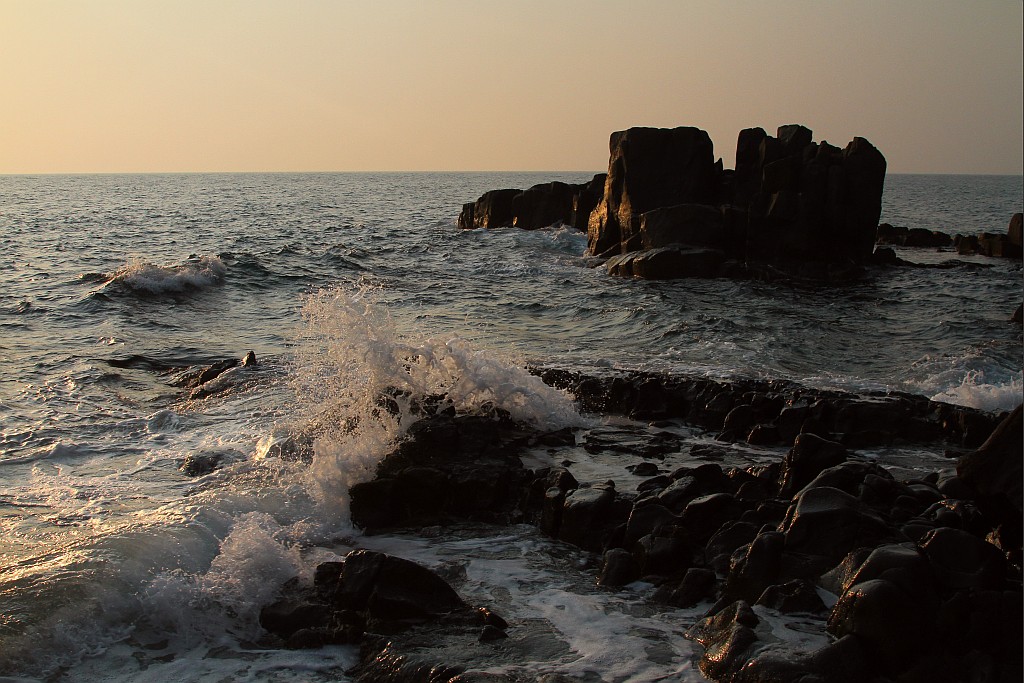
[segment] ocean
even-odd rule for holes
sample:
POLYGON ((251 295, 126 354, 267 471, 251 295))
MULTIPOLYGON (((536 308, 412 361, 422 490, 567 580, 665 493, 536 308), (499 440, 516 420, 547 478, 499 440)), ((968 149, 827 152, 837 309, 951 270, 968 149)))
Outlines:
MULTIPOLYGON (((653 604, 644 585, 613 592, 594 586, 594 558, 523 526, 444 533, 365 536, 348 521, 347 488, 368 479, 408 426, 391 424, 321 433, 311 461, 282 457, 281 443, 291 431, 328 414, 344 419, 368 414, 381 388, 400 384, 423 394, 446 392, 466 411, 490 403, 537 427, 597 430, 624 427, 625 419, 581 413, 570 395, 543 385, 526 367, 554 367, 595 374, 637 369, 720 379, 784 379, 809 386, 847 391, 896 390, 998 413, 1022 402, 1022 331, 1010 318, 1023 297, 1021 261, 898 247, 900 257, 923 265, 957 261, 952 267, 880 269, 861 282, 837 285, 723 280, 638 281, 613 277, 587 262, 585 235, 568 229, 460 231, 455 224, 461 206, 490 189, 589 180, 593 173, 361 173, 0 176, 0 676, 5 680, 90 681, 342 681, 359 654, 349 645, 302 651, 268 647, 257 617, 285 582, 359 546, 380 550, 444 571, 466 600, 490 607, 513 623, 541 624, 558 645, 532 661, 505 663, 503 671, 598 681, 705 680, 694 665, 700 649, 681 635, 703 612, 653 604), (181 386, 190 370, 250 352, 259 362, 225 371, 207 393, 181 386), (222 465, 208 475, 190 476, 180 469, 185 459, 211 457, 222 465), (430 360, 411 371, 403 361, 413 355, 430 360)), ((890 175, 886 180, 882 221, 954 233, 1003 232, 1024 197, 1021 176, 890 175)), ((881 449, 864 455, 914 472, 951 466, 941 451, 881 449)), ((572 470, 581 481, 627 476, 623 466, 580 450, 572 470)), ((778 457, 784 450, 750 448, 749 458, 778 457)), ((715 436, 684 429, 688 444, 715 436)))

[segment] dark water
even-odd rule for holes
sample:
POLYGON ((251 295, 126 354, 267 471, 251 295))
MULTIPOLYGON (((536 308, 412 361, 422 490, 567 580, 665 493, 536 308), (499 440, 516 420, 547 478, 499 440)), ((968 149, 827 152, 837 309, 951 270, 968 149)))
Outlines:
MULTIPOLYGON (((455 391, 465 407, 489 401, 505 405, 523 419, 550 426, 586 424, 567 397, 539 385, 521 369, 527 362, 599 372, 611 368, 650 369, 724 377, 782 378, 847 390, 891 388, 991 410, 1009 409, 1021 401, 1022 331, 1008 319, 1022 298, 1021 263, 907 249, 900 256, 919 262, 963 261, 956 268, 888 270, 860 283, 818 289, 794 284, 708 280, 649 282, 615 279, 585 265, 585 236, 566 229, 459 232, 454 223, 461 204, 494 187, 524 187, 547 180, 584 181, 593 174, 391 174, 0 176, 0 614, 0 673, 42 675, 67 665, 66 680, 164 680, 188 669, 193 680, 266 680, 297 667, 328 679, 350 663, 354 653, 342 648, 320 657, 275 651, 245 654, 238 644, 259 635, 254 616, 282 581, 345 549, 327 540, 357 533, 347 525, 346 485, 365 477, 399 434, 395 424, 351 438, 323 438, 311 466, 267 457, 281 429, 330 405, 357 414, 371 403, 374 388, 400 379, 419 389, 455 391), (176 371, 251 351, 262 360, 256 369, 231 371, 218 395, 200 399, 170 385, 176 371), (194 452, 219 452, 229 466, 197 481, 177 471, 182 459, 194 452), (411 354, 427 359, 411 376, 395 377, 394 366, 411 354)), ((556 624, 577 655, 557 665, 567 672, 606 671, 612 656, 637 662, 621 675, 652 681, 669 671, 699 681, 675 616, 641 614, 619 597, 568 590, 580 578, 531 565, 539 544, 553 563, 566 552, 524 530, 514 530, 499 558, 488 555, 494 543, 451 539, 428 546, 413 538, 373 541, 428 563, 472 556, 480 574, 459 589, 484 599, 511 588, 503 561, 544 591, 519 589, 509 608, 556 624), (635 654, 645 647, 626 636, 650 628, 674 645, 670 668, 635 654), (581 604, 626 620, 577 625, 562 616, 581 604), (614 627, 623 651, 604 652, 598 634, 614 627)), ((889 176, 882 221, 949 232, 1002 231, 1023 202, 1020 176, 889 176)))

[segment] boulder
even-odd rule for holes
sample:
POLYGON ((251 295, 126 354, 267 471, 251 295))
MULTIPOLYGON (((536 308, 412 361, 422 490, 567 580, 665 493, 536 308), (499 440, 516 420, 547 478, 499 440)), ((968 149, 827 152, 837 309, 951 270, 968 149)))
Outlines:
POLYGON ((780 529, 785 535, 785 552, 803 556, 807 567, 800 572, 806 576, 815 575, 835 565, 853 549, 864 546, 873 547, 884 542, 905 540, 887 525, 882 518, 853 496, 831 487, 818 487, 803 490, 789 508, 780 529))
POLYGON ((782 557, 785 547, 785 539, 782 533, 771 531, 763 531, 745 549, 737 551, 734 555, 735 561, 728 574, 723 592, 724 598, 732 600, 744 600, 751 603, 757 601, 767 588, 778 583, 782 569, 782 557))
POLYGON ((1022 420, 1022 406, 1018 407, 1007 415, 985 442, 976 450, 960 458, 957 464, 957 473, 960 479, 980 496, 998 505, 1010 505, 1020 514, 1024 505, 1022 498, 1022 482, 1024 475, 1024 424, 1022 420))
POLYGON ((588 228, 588 248, 592 255, 611 255, 640 249, 639 215, 653 209, 687 203, 714 204, 716 199, 717 177, 712 141, 705 131, 690 126, 670 129, 634 128, 612 133, 609 143, 610 155, 606 182, 602 199, 591 215, 588 228))
POLYGON ((927 610, 909 594, 893 582, 883 579, 872 579, 852 585, 839 599, 828 618, 828 631, 839 638, 853 634, 861 640, 870 657, 882 671, 888 674, 898 674, 908 669, 930 649, 936 634, 934 611, 927 610))
POLYGON ((847 450, 841 444, 827 440, 810 433, 801 433, 796 438, 793 446, 784 458, 780 478, 780 496, 792 496, 802 489, 824 470, 839 465, 847 459, 847 450))
POLYGON ((701 672, 710 678, 717 680, 729 680, 732 673, 740 669, 758 647, 758 638, 754 629, 760 621, 747 602, 736 601, 714 615, 704 618, 687 631, 687 636, 702 645, 705 650, 699 664, 701 672))
POLYGON ((565 498, 558 535, 559 539, 589 550, 600 550, 603 539, 603 534, 613 522, 612 514, 614 510, 615 494, 614 488, 602 487, 581 487, 568 494, 565 498))
POLYGON ((782 584, 768 586, 757 600, 755 604, 764 606, 785 614, 794 613, 816 613, 825 611, 825 606, 813 583, 805 579, 795 579, 782 584))
POLYGON ((476 202, 465 204, 458 219, 458 226, 462 229, 491 228, 507 227, 513 225, 513 198, 522 192, 518 189, 501 189, 488 191, 481 196, 476 202))
POLYGON ((553 182, 533 186, 511 198, 512 225, 518 228, 532 230, 570 221, 574 211, 573 202, 578 193, 578 188, 562 182, 553 182))
POLYGON ((375 480, 356 484, 350 490, 350 509, 353 522, 362 528, 372 530, 403 524, 428 525, 451 519, 474 519, 486 521, 507 521, 510 515, 519 509, 521 496, 533 480, 518 457, 521 434, 516 426, 485 416, 436 414, 420 420, 411 426, 404 441, 378 465, 375 480))
POLYGON ((993 590, 1002 589, 1006 575, 1006 560, 1002 553, 993 545, 964 531, 947 527, 942 527, 927 533, 919 543, 922 552, 928 559, 938 580, 945 588, 956 590, 971 588, 982 590, 993 590))

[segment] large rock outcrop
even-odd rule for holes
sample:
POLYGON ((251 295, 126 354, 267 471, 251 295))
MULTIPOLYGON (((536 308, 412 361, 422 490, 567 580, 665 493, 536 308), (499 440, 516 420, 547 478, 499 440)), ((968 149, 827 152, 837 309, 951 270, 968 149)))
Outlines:
MULTIPOLYGON (((684 253, 694 247, 721 251, 723 264, 718 274, 759 273, 766 264, 791 273, 820 278, 849 274, 847 268, 868 262, 873 252, 887 162, 880 152, 863 138, 856 138, 842 150, 825 142, 813 143, 811 130, 799 125, 781 126, 774 138, 758 127, 740 132, 734 171, 725 171, 713 161, 713 152, 707 134, 692 128, 667 130, 635 129, 612 135, 609 169, 604 198, 592 214, 587 238, 592 255, 606 256, 659 249, 684 253), (661 138, 661 154, 649 152, 649 143, 661 138), (680 137, 691 144, 671 143, 680 137)), ((655 277, 707 276, 706 266, 691 272, 681 258, 678 270, 658 269, 655 277)), ((608 265, 611 273, 644 277, 644 273, 616 262, 608 265)))
POLYGON ((859 274, 858 267, 872 259, 886 169, 885 157, 864 138, 855 137, 844 149, 813 141, 811 129, 796 124, 781 126, 774 138, 758 127, 740 131, 734 170, 724 170, 721 160, 716 161, 712 141, 705 131, 691 126, 666 129, 638 127, 611 133, 608 172, 583 185, 547 184, 525 190, 498 190, 486 193, 477 202, 464 205, 458 224, 463 228, 518 226, 529 230, 561 222, 588 231, 588 253, 606 262, 609 273, 653 279, 688 277, 795 275, 815 279, 846 279, 859 274))

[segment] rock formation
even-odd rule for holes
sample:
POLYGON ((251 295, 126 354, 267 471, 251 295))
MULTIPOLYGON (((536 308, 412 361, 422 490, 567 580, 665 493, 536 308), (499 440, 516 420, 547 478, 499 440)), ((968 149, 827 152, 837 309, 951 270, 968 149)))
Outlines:
MULTIPOLYGON (((1021 680, 1021 409, 1002 417, 900 394, 866 397, 810 390, 784 382, 723 382, 646 374, 589 377, 561 370, 538 371, 546 383, 572 390, 586 410, 651 419, 680 418, 718 433, 719 445, 691 444, 692 463, 664 474, 656 464, 683 447, 682 437, 666 431, 630 432, 625 444, 601 428, 542 432, 514 422, 501 411, 461 416, 440 400, 378 466, 376 479, 351 488, 353 522, 369 531, 463 523, 531 523, 550 536, 594 554, 597 584, 613 591, 639 579, 657 586, 651 600, 677 607, 710 606, 686 633, 704 648, 701 672, 717 681, 1021 680), (853 448, 896 441, 972 447, 953 469, 903 480, 853 448), (618 489, 613 481, 580 482, 564 456, 581 447, 591 453, 610 452, 656 461, 630 467, 641 479, 634 490, 618 489), (792 444, 779 462, 724 468, 713 451, 743 440, 792 444), (762 622, 767 613, 799 615, 804 633, 817 624, 819 645, 780 642, 762 622), (531 471, 520 455, 543 446, 557 465, 531 471)), ((442 578, 405 560, 357 550, 342 561, 318 565, 312 586, 285 585, 280 600, 261 612, 261 623, 278 645, 315 648, 327 643, 360 643, 361 660, 354 673, 360 681, 469 680, 500 657, 523 656, 529 624, 501 619, 487 608, 470 608, 442 578)))
POLYGON ((734 170, 724 170, 721 160, 715 160, 712 140, 705 131, 690 126, 670 129, 632 128, 611 134, 608 172, 579 187, 553 183, 524 190, 498 190, 485 193, 477 202, 464 205, 458 224, 463 228, 516 226, 531 229, 559 222, 587 229, 589 254, 606 260, 609 273, 654 279, 696 276, 768 276, 780 269, 787 273, 819 279, 847 279, 872 256, 880 211, 886 164, 883 155, 863 138, 856 138, 841 150, 825 142, 813 143, 811 130, 799 125, 780 126, 774 138, 758 127, 740 131, 734 170))
POLYGON ((577 185, 555 182, 536 185, 526 190, 506 189, 488 191, 475 202, 465 204, 458 218, 458 226, 463 229, 514 227, 531 230, 562 223, 585 230, 590 213, 599 200, 604 183, 604 174, 598 174, 592 181, 577 185))

